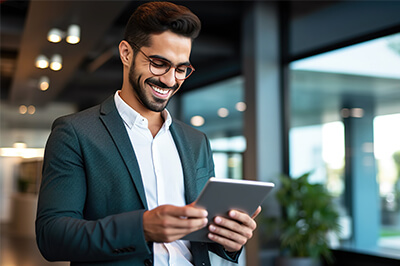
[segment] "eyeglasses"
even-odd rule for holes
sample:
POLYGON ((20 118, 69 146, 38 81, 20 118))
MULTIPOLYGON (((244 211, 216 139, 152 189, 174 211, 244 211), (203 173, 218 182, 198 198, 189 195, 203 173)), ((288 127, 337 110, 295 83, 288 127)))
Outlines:
POLYGON ((164 59, 158 58, 152 58, 146 55, 136 44, 132 43, 129 43, 132 45, 146 57, 149 61, 149 70, 153 75, 157 76, 161 76, 167 73, 171 68, 171 67, 175 68, 175 78, 178 80, 184 80, 188 78, 195 70, 193 66, 183 64, 176 66, 172 64, 168 61, 164 59))

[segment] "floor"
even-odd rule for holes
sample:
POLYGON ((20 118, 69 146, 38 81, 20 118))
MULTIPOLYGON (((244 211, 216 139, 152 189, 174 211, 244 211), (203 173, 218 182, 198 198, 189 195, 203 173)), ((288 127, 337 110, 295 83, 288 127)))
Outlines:
POLYGON ((6 225, 2 225, 0 232, 1 236, 0 247, 0 266, 44 266, 48 265, 61 266, 66 266, 70 264, 67 262, 49 262, 44 259, 41 255, 36 245, 35 239, 30 237, 25 237, 15 236, 8 231, 6 225))

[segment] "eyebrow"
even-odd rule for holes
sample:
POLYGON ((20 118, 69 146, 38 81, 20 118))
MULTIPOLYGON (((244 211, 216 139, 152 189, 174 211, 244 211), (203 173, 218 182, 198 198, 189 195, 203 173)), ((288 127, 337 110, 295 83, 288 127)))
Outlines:
MULTIPOLYGON (((166 61, 172 65, 174 65, 171 61, 166 58, 163 57, 158 55, 152 55, 148 56, 150 58, 161 59, 165 61, 166 61)), ((189 66, 192 64, 188 61, 184 62, 183 62, 176 64, 176 66, 180 66, 185 65, 185 66, 189 66)))

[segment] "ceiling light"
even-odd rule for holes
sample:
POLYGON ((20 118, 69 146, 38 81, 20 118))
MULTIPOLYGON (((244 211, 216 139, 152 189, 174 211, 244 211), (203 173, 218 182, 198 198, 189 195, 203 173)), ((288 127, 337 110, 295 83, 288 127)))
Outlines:
POLYGON ((37 68, 44 69, 48 67, 49 66, 49 62, 46 56, 42 55, 39 55, 36 59, 36 60, 35 64, 37 68))
POLYGON ((33 115, 36 111, 36 110, 35 106, 31 105, 30 105, 27 110, 28 110, 28 114, 33 115))
POLYGON ((77 25, 73 24, 69 26, 67 35, 66 40, 68 43, 73 44, 79 43, 80 39, 80 27, 77 25))
POLYGON ((346 108, 342 108, 341 111, 341 115, 343 118, 347 118, 351 117, 356 118, 362 118, 364 115, 364 110, 361 108, 350 108, 352 109, 346 108))
POLYGON ((27 144, 23 142, 19 141, 14 143, 13 144, 13 148, 18 149, 23 149, 27 148, 27 144))
POLYGON ((52 28, 48 33, 47 37, 48 41, 55 43, 56 43, 60 42, 65 34, 60 30, 56 28, 52 28))
POLYGON ((357 118, 362 118, 364 115, 364 110, 361 108, 352 108, 351 111, 351 116, 357 118))
POLYGON ((64 37, 66 37, 66 41, 71 44, 76 44, 80 42, 80 26, 76 25, 77 24, 73 24, 68 27, 68 28, 67 32, 61 30, 56 28, 52 28, 48 33, 47 37, 48 41, 55 43, 59 43, 64 37))
POLYGON ((43 76, 39 79, 39 83, 38 85, 40 90, 45 91, 49 88, 49 83, 50 81, 48 77, 47 76, 43 76))
POLYGON ((57 54, 53 55, 51 59, 50 68, 55 71, 59 71, 62 67, 62 59, 61 55, 57 54))
POLYGON ((238 102, 238 104, 237 102, 235 106, 236 110, 238 110, 240 112, 244 112, 247 108, 247 107, 246 103, 242 102, 238 102))
POLYGON ((27 111, 27 107, 25 105, 21 105, 19 108, 19 113, 21 114, 25 114, 27 111))
POLYGON ((343 118, 347 118, 350 117, 350 109, 348 108, 342 108, 341 111, 341 115, 343 118))
POLYGON ((205 122, 204 118, 202 116, 196 115, 198 116, 193 116, 190 121, 192 125, 198 127, 202 126, 205 122))
POLYGON ((229 110, 225 108, 220 108, 217 113, 218 113, 218 117, 219 116, 222 118, 224 118, 228 116, 229 114, 229 110))

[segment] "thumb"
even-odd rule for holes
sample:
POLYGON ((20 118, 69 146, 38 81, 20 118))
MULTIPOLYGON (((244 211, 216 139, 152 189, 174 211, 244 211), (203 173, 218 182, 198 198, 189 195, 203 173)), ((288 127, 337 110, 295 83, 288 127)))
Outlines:
POLYGON ((251 218, 254 219, 258 216, 262 209, 261 206, 258 206, 257 210, 255 212, 252 216, 251 218))

